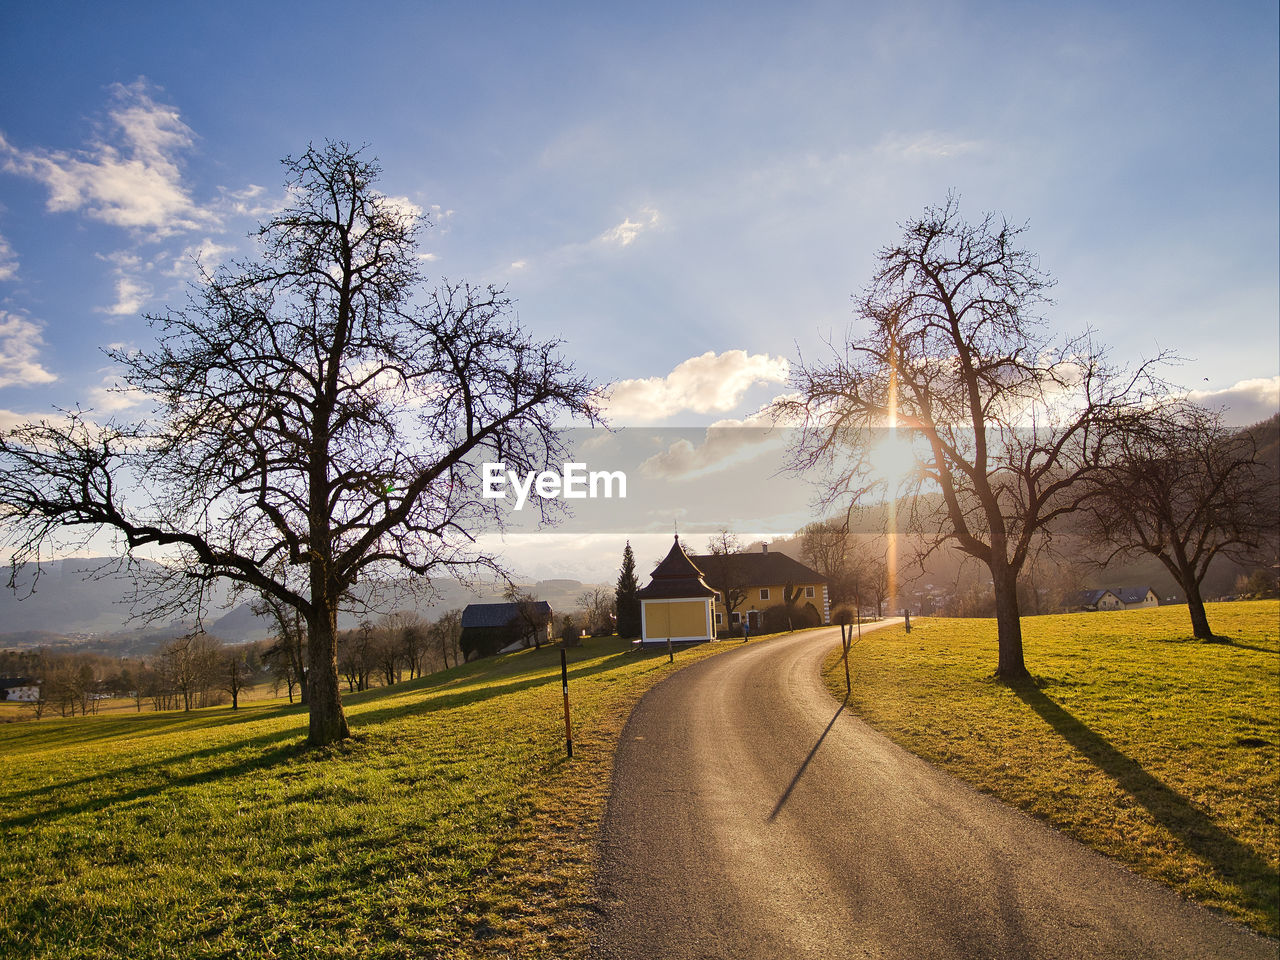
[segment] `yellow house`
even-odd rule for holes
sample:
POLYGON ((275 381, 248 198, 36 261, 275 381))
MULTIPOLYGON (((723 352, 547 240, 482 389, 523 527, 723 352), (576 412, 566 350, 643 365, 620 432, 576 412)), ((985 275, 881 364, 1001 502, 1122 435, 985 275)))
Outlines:
POLYGON ((642 643, 686 642, 712 640, 715 636, 712 607, 715 591, 704 581, 702 573, 683 551, 677 536, 668 556, 652 571, 650 584, 636 593, 641 603, 642 643))
POLYGON ((760 552, 693 556, 690 561, 704 574, 706 580, 716 591, 714 610, 714 626, 721 630, 736 630, 745 622, 752 633, 762 630, 764 610, 784 605, 788 586, 795 592, 795 608, 802 611, 811 605, 822 623, 829 625, 831 609, 827 580, 817 572, 783 553, 769 551, 766 543, 760 552), (734 594, 738 602, 731 614, 725 602, 725 594, 734 594))

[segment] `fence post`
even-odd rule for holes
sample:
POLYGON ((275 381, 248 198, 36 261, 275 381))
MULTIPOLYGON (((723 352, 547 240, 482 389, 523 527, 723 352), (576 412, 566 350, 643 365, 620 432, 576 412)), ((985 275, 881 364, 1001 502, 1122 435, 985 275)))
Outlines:
POLYGON ((562 686, 563 694, 567 757, 573 758, 573 747, 571 730, 569 698, 567 676, 567 659, 566 650, 562 647, 560 652, 561 656, 562 686))
POLYGON ((850 643, 846 636, 846 625, 842 623, 840 626, 842 638, 842 646, 845 676, 846 676, 846 693, 847 697, 851 695, 851 684, 848 657, 850 643))

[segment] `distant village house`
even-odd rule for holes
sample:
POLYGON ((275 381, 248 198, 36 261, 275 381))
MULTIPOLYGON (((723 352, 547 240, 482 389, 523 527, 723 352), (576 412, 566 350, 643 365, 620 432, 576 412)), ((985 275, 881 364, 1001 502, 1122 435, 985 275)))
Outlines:
POLYGON ((1085 590, 1079 592, 1072 597, 1068 605, 1069 609, 1090 612, 1141 609, 1159 606, 1159 597, 1151 587, 1143 587, 1121 587, 1085 590))
POLYGON ((9 701, 34 702, 40 699, 40 685, 38 680, 23 677, 0 678, 0 700, 9 701))

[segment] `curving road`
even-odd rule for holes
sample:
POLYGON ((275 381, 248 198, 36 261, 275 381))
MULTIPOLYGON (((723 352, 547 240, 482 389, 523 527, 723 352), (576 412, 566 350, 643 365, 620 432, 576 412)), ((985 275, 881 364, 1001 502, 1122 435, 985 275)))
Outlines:
POLYGON ((602 910, 593 952, 599 960, 822 958, 1161 958, 1277 958, 1277 944, 1228 923, 989 797, 985 797, 900 749, 850 714, 827 692, 819 676, 820 659, 839 639, 835 628, 748 644, 675 673, 644 696, 623 731, 603 833, 600 884, 602 910))

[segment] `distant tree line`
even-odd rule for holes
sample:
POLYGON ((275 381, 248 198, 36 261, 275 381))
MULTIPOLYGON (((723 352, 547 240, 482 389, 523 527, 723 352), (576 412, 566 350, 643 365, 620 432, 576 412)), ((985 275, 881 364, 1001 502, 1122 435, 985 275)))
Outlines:
MULTIPOLYGON (((236 710, 248 690, 259 685, 269 685, 273 696, 287 695, 290 703, 305 703, 306 626, 287 616, 275 637, 260 642, 229 644, 203 631, 165 641, 151 659, 120 658, 89 651, 68 651, 39 648, 23 651, 0 650, 0 675, 28 677, 39 682, 39 698, 23 706, 35 720, 47 715, 70 717, 96 714, 105 700, 131 699, 136 710, 189 710, 229 704, 236 710)), ((410 612, 399 611, 339 634, 339 668, 350 692, 391 685, 462 663, 459 645, 461 611, 451 609, 432 623, 410 612)))

